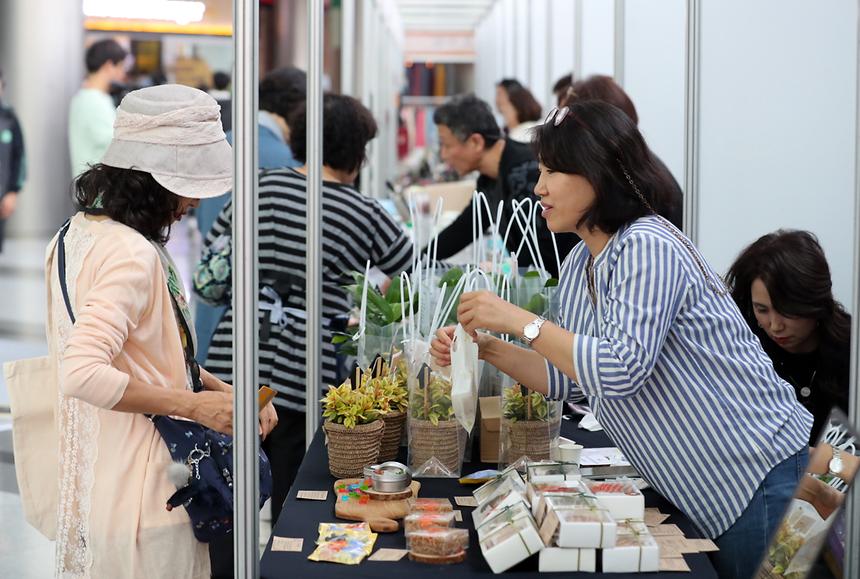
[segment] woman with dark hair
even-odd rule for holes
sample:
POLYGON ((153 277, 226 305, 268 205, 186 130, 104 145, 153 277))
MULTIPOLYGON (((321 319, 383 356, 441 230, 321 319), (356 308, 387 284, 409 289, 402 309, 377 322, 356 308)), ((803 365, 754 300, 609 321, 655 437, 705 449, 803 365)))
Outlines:
POLYGON ((814 421, 809 444, 814 445, 832 407, 837 406, 847 412, 849 391, 851 319, 841 304, 833 298, 830 270, 824 252, 814 235, 808 232, 780 230, 762 237, 741 252, 727 274, 726 281, 742 314, 772 360, 777 373, 794 387, 797 398, 813 415, 814 421))
MULTIPOLYGON (((196 541, 186 509, 165 510, 165 502, 177 490, 166 474, 172 456, 148 415, 170 415, 189 419, 224 433, 232 432, 232 387, 198 367, 193 357, 196 340, 179 273, 164 247, 172 225, 204 198, 222 194, 232 186, 231 153, 220 124, 218 104, 205 93, 189 87, 166 85, 134 91, 124 98, 117 112, 114 136, 100 163, 81 174, 75 183, 78 212, 50 244, 46 266, 51 298, 48 311, 49 351, 56 355, 59 369, 59 400, 57 405, 59 502, 56 539, 56 574, 63 577, 179 578, 209 579, 210 567, 206 544, 196 541), (64 302, 63 279, 70 301, 64 302)), ((260 415, 264 435, 273 427, 277 416, 271 406, 260 415)))
POLYGON ((504 79, 496 85, 496 108, 504 119, 506 135, 511 139, 518 142, 529 143, 532 137, 531 132, 534 127, 538 125, 541 118, 541 106, 530 91, 518 81, 513 79, 504 79))
MULTIPOLYGON (((273 473, 272 520, 276 520, 305 452, 306 345, 305 316, 307 157, 306 145, 307 115, 303 105, 290 122, 292 150, 303 166, 295 169, 280 169, 261 172, 259 187, 259 260, 261 336, 259 346, 261 383, 269 385, 277 392, 275 403, 280 422, 264 445, 269 455, 273 473)), ((313 386, 322 389, 338 380, 337 355, 331 337, 352 308, 345 286, 353 282, 352 272, 364 270, 368 261, 388 276, 396 276, 412 263, 412 245, 405 233, 376 199, 360 194, 353 184, 365 160, 367 143, 376 136, 377 126, 369 110, 352 97, 326 93, 323 104, 322 272, 322 383, 313 386)), ((232 378, 232 326, 230 258, 233 209, 228 201, 206 239, 202 259, 194 275, 195 292, 208 303, 229 306, 214 335, 206 364, 216 376, 228 381, 232 378)))
MULTIPOLYGON (((565 105, 578 101, 595 100, 608 103, 620 109, 638 126, 639 119, 635 106, 627 93, 611 77, 603 75, 593 75, 585 79, 577 81, 568 88, 566 94, 562 100, 565 105)), ((683 229, 683 192, 680 186, 664 163, 652 152, 654 160, 671 179, 671 194, 667 200, 663 215, 679 229, 683 229)))
MULTIPOLYGON (((583 239, 563 263, 559 287, 560 316, 548 322, 487 292, 464 293, 458 311, 459 322, 477 341, 481 357, 523 385, 556 399, 586 397, 599 422, 630 462, 654 488, 686 514, 721 550, 713 555, 720 578, 748 577, 759 561, 807 461, 807 440, 813 417, 797 402, 792 388, 779 377, 720 280, 695 247, 674 225, 654 213, 666 198, 668 177, 654 158, 632 120, 613 105, 586 100, 551 112, 534 137, 542 172, 536 188, 548 227, 555 232, 575 232, 583 239), (524 349, 477 330, 520 336, 532 349, 524 349)), ((439 364, 449 364, 453 328, 440 330, 431 347, 439 364)))

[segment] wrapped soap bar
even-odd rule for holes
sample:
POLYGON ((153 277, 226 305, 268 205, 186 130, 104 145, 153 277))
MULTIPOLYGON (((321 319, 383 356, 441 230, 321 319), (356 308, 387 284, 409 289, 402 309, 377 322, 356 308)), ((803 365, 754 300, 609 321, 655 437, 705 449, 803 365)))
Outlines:
POLYGON ((513 490, 516 490, 521 493, 525 493, 525 483, 519 473, 515 468, 511 467, 503 471, 498 477, 491 480, 476 489, 472 493, 479 505, 490 499, 493 495, 498 493, 502 487, 513 490))
POLYGON ((404 518, 404 528, 407 535, 412 532, 433 529, 442 529, 454 527, 455 515, 453 511, 447 512, 415 512, 408 515, 404 518))
POLYGON ((538 495, 546 493, 552 494, 575 493, 581 493, 586 492, 586 488, 582 482, 578 480, 574 480, 566 481, 544 482, 535 483, 529 482, 526 489, 526 498, 534 510, 536 506, 538 495))
POLYGON ((520 492, 512 490, 508 490, 504 491, 494 495, 487 501, 481 504, 471 512, 475 528, 477 528, 484 522, 506 508, 521 503, 527 507, 525 497, 520 492))
POLYGON ((640 490, 628 478, 609 481, 586 481, 589 490, 616 520, 644 520, 644 498, 640 490))
POLYGON ((407 500, 409 506, 410 512, 453 512, 453 507, 449 499, 443 498, 411 498, 407 500))
POLYGON ((558 547, 575 548, 607 548, 615 546, 617 524, 607 510, 599 508, 588 509, 584 508, 574 508, 572 509, 556 510, 552 512, 558 519, 558 534, 557 543, 558 547))
POLYGON ((530 516, 511 521, 507 524, 501 526, 494 532, 485 536, 480 543, 482 552, 493 573, 504 572, 543 548, 543 544, 533 520, 530 516))
POLYGON ((536 522, 540 525, 543 521, 548 510, 558 510, 578 508, 587 509, 601 508, 595 498, 589 495, 581 494, 567 494, 545 493, 538 496, 537 507, 534 514, 536 522))
POLYGON ((539 572, 595 572, 596 568, 597 549, 584 549, 568 548, 550 547, 542 550, 539 555, 539 572))
POLYGON ((512 522, 522 518, 532 518, 529 510, 525 503, 520 502, 505 508, 486 520, 480 525, 476 527, 479 540, 497 531, 502 527, 511 524, 512 522))
POLYGON ((602 551, 603 572, 655 572, 659 570, 660 551, 659 545, 650 533, 643 522, 618 523, 615 546, 602 551))
POLYGON ((529 482, 533 483, 552 482, 556 482, 568 480, 580 480, 581 476, 579 466, 573 463, 551 462, 546 461, 538 463, 529 463, 527 466, 527 477, 529 482))
POLYGON ((441 529, 419 530, 406 535, 406 547, 412 552, 421 555, 440 557, 454 556, 468 548, 469 542, 469 534, 467 529, 441 529))

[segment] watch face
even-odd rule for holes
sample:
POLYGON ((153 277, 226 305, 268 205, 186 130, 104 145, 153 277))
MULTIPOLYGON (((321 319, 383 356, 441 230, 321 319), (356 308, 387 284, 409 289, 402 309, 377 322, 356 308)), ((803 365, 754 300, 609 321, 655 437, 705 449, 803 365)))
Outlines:
POLYGON ((837 475, 841 473, 843 466, 842 458, 835 457, 830 460, 828 467, 831 472, 837 475))
POLYGON ((537 337, 538 333, 538 329, 535 325, 530 323, 524 329, 524 337, 530 340, 532 340, 537 337))

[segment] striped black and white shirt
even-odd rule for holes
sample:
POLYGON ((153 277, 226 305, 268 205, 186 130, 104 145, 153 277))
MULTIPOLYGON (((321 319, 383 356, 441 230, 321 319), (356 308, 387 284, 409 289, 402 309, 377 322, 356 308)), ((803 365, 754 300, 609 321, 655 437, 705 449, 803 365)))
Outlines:
MULTIPOLYGON (((586 278, 589 249, 581 242, 563 264, 559 290, 562 302, 558 324, 575 334, 572 354, 577 383, 548 363, 549 397, 557 399, 587 397, 597 419, 622 452, 652 486, 692 519, 707 537, 717 538, 743 513, 757 487, 773 467, 807 445, 813 417, 797 401, 793 388, 777 375, 770 360, 729 295, 719 295, 712 290, 688 249, 657 217, 641 218, 618 231, 594 260, 596 306, 590 298, 586 278)), ((718 277, 698 255, 714 283, 720 284, 718 277)))
MULTIPOLYGON (((285 326, 272 325, 269 338, 260 340, 260 381, 276 390, 275 404, 303 412, 305 408, 306 376, 305 280, 306 262, 306 177, 291 168, 261 173, 259 188, 258 264, 261 289, 260 304, 273 303, 271 288, 277 288, 284 308, 288 308, 285 326)), ((338 378, 335 348, 331 343, 333 318, 348 315, 351 307, 350 298, 343 286, 353 283, 352 272, 364 272, 367 260, 389 276, 396 276, 412 263, 412 244, 403 230, 376 200, 363 195, 350 186, 324 180, 322 191, 323 284, 322 297, 322 384, 315 385, 323 391, 338 378)), ((205 367, 219 378, 232 383, 232 309, 228 307, 213 336, 205 367)), ((222 246, 232 230, 232 203, 227 203, 204 242, 203 255, 217 246, 222 246)), ((229 293, 220 300, 225 305, 230 305, 229 293)), ((270 313, 261 311, 261 324, 270 313)))

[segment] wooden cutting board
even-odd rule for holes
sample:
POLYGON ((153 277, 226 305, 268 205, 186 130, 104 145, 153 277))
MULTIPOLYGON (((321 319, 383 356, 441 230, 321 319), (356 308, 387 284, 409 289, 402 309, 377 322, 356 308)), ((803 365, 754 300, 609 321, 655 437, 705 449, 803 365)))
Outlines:
MULTIPOLYGON (((340 518, 348 520, 368 522, 374 532, 396 532, 400 528, 398 520, 404 518, 409 512, 409 506, 406 498, 395 500, 369 500, 362 505, 357 498, 349 498, 346 502, 337 494, 337 486, 359 483, 362 479, 354 479, 342 479, 335 481, 333 487, 336 501, 335 508, 335 515, 340 518)), ((411 485, 412 497, 417 497, 421 486, 420 482, 413 480, 411 485)))

